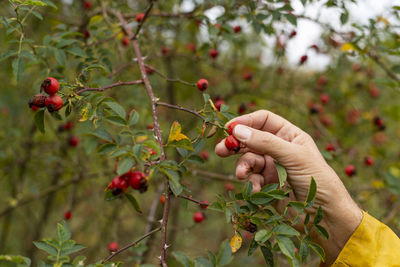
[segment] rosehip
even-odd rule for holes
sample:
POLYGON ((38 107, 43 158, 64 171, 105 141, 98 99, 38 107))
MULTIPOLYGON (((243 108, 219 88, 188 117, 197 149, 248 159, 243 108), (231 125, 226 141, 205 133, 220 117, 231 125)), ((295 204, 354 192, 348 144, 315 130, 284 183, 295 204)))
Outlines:
POLYGON ((32 104, 31 109, 35 112, 40 109, 40 108, 34 105, 33 106, 32 104))
POLYGON ((136 16, 136 21, 139 23, 142 21, 145 15, 144 13, 138 13, 136 16))
POLYGON ((133 172, 131 176, 130 174, 129 180, 129 184, 133 189, 140 190, 141 188, 141 183, 143 178, 144 180, 144 173, 136 171, 137 172, 133 172))
POLYGON ((240 149, 240 143, 232 134, 225 139, 225 145, 228 150, 238 152, 240 149))
POLYGON ((108 250, 111 252, 116 252, 117 250, 118 252, 119 246, 117 242, 110 242, 108 246, 108 250))
POLYGON ((328 80, 326 76, 321 76, 318 78, 318 82, 317 82, 319 86, 323 86, 327 84, 328 80))
POLYGON ((209 158, 209 153, 206 151, 202 151, 201 154, 201 156, 206 162, 209 158))
POLYGON ((225 104, 225 101, 221 99, 219 100, 217 100, 214 105, 215 105, 216 108, 219 112, 220 110, 222 105, 225 104))
POLYGON ((327 104, 328 103, 330 99, 329 95, 325 94, 321 94, 320 96, 320 100, 323 104, 327 104))
POLYGON ((356 170, 354 166, 353 165, 349 165, 345 167, 345 174, 350 177, 354 176, 355 174, 356 176, 356 170))
POLYGON ((79 143, 79 139, 75 136, 74 136, 70 138, 68 142, 71 147, 77 147, 79 143))
POLYGON ((241 32, 241 26, 237 25, 238 26, 234 26, 234 28, 233 28, 235 33, 237 33, 241 32))
POLYGON ((369 156, 368 155, 365 159, 365 164, 368 166, 370 166, 374 164, 373 158, 369 156))
POLYGON ((126 36, 124 38, 123 36, 122 42, 123 46, 127 47, 130 43, 130 39, 126 36))
POLYGON ((200 208, 203 209, 207 209, 207 208, 209 204, 209 202, 205 200, 203 200, 201 205, 200 203, 200 208))
POLYGON ((84 8, 88 10, 91 9, 92 5, 93 4, 89 1, 84 1, 84 8))
POLYGON ((163 55, 165 55, 169 54, 169 49, 168 48, 164 46, 163 48, 162 46, 162 51, 161 51, 163 55))
POLYGON ((49 77, 45 80, 44 80, 41 86, 41 91, 45 90, 44 91, 51 96, 55 94, 59 91, 59 84, 58 82, 55 78, 49 77))
POLYGON ((29 105, 32 109, 32 106, 35 106, 39 108, 45 107, 45 103, 47 96, 43 94, 37 94, 29 101, 29 105))
POLYGON ((65 211, 64 214, 64 219, 68 221, 69 220, 71 219, 72 215, 73 214, 69 211, 65 211))
POLYGON ((160 198, 160 202, 163 204, 165 204, 165 197, 163 194, 160 198))
POLYGON ((200 91, 205 91, 208 87, 208 81, 205 79, 200 79, 199 81, 198 79, 197 86, 200 91))
POLYGON ((247 109, 245 104, 243 103, 242 102, 238 108, 238 114, 242 115, 243 114, 246 112, 246 108, 247 109))
POLYGON ((190 51, 195 52, 196 50, 196 45, 193 43, 189 43, 188 42, 187 47, 190 51))
POLYGON ((195 223, 199 223, 203 221, 205 217, 203 213, 201 212, 196 212, 193 217, 193 219, 195 223))
POLYGON ((68 131, 72 129, 73 125, 72 122, 68 121, 70 122, 67 122, 67 123, 63 125, 63 129, 68 131))
POLYGON ((330 143, 326 145, 325 150, 328 151, 335 151, 335 146, 332 144, 330 143))
POLYGON ((290 33, 289 38, 292 38, 296 36, 297 34, 298 33, 294 30, 290 33))
POLYGON ((369 92, 371 97, 374 98, 378 98, 380 96, 380 92, 378 87, 374 84, 370 84, 369 87, 369 92))
POLYGON ((209 56, 214 59, 217 58, 218 54, 218 51, 216 49, 212 49, 209 53, 209 56))
POLYGON ((240 123, 238 122, 233 122, 229 125, 228 130, 228 132, 231 136, 233 133, 233 131, 235 127, 240 123))
POLYGON ((302 65, 308 60, 308 56, 307 55, 303 55, 300 59, 300 60, 299 64, 302 65))
POLYGON ((57 95, 53 95, 48 97, 47 97, 45 101, 45 105, 50 113, 51 112, 57 111, 61 109, 63 105, 63 101, 61 97, 57 95))
POLYGON ((119 176, 115 176, 117 177, 114 177, 110 186, 110 189, 115 189, 113 188, 121 189, 125 189, 129 186, 128 185, 127 181, 119 176))
POLYGON ((228 193, 228 191, 233 191, 234 189, 234 187, 232 183, 226 183, 225 185, 225 189, 228 193))
POLYGON ((246 81, 250 81, 252 78, 252 74, 249 72, 245 72, 243 75, 243 79, 246 81))

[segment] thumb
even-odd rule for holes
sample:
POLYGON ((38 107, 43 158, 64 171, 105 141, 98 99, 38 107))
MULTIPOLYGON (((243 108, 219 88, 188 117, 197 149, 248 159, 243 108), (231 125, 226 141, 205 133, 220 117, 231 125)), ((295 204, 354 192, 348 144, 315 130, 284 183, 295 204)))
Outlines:
POLYGON ((239 124, 234 128, 233 135, 244 145, 249 149, 254 152, 260 154, 265 154, 270 156, 276 160, 284 163, 285 159, 291 154, 295 153, 296 149, 295 149, 294 145, 284 140, 269 132, 260 131, 250 127, 243 125, 239 124))

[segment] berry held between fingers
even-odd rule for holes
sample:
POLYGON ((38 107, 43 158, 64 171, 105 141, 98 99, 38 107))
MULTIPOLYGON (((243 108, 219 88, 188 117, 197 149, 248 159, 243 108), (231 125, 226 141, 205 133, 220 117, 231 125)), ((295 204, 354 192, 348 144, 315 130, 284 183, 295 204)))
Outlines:
POLYGON ((232 134, 225 139, 225 145, 228 150, 238 152, 240 149, 240 143, 232 134))
POLYGON ((233 133, 233 131, 235 127, 240 123, 236 122, 233 122, 229 125, 228 130, 228 132, 231 136, 233 133))

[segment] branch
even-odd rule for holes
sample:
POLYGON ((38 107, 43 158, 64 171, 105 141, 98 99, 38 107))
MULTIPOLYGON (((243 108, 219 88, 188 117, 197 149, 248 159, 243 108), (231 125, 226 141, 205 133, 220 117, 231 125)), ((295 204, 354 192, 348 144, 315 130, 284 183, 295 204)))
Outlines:
POLYGON ((145 66, 153 71, 163 78, 167 81, 172 82, 177 82, 186 85, 196 87, 196 84, 194 83, 187 82, 182 80, 178 78, 170 78, 163 74, 158 70, 156 69, 152 66, 145 64, 145 66))
POLYGON ((79 95, 87 91, 104 91, 108 89, 120 86, 128 85, 132 85, 143 84, 143 80, 138 80, 134 81, 124 82, 119 81, 117 82, 104 87, 94 88, 85 88, 81 89, 75 93, 79 95))
MULTIPOLYGON (((150 0, 150 2, 149 6, 146 11, 143 18, 137 28, 135 34, 131 37, 129 38, 133 39, 137 39, 137 37, 145 21, 149 15, 151 11, 152 7, 153 9, 154 0, 150 0)), ((122 18, 123 20, 123 17, 122 18)))
POLYGON ((157 102, 156 105, 160 106, 164 106, 170 108, 179 110, 184 111, 188 113, 192 114, 198 117, 204 121, 205 119, 205 117, 204 117, 198 112, 197 111, 182 107, 178 105, 175 105, 163 102, 157 102))
POLYGON ((229 175, 216 173, 202 170, 196 169, 191 169, 193 170, 189 170, 193 176, 195 176, 199 175, 205 178, 210 179, 223 181, 228 182, 237 183, 242 184, 243 182, 239 180, 235 179, 234 175, 229 175))
POLYGON ((179 195, 179 198, 185 199, 195 203, 201 206, 209 206, 209 203, 208 203, 194 199, 193 197, 192 199, 192 196, 179 195))
POLYGON ((131 247, 136 246, 139 242, 157 232, 161 230, 161 227, 159 227, 149 232, 142 236, 132 243, 111 254, 111 255, 102 261, 102 265, 103 264, 111 259, 122 252, 130 248, 131 247))
POLYGON ((370 52, 367 53, 367 54, 376 64, 382 68, 389 77, 398 83, 400 83, 400 79, 381 61, 377 54, 370 52))

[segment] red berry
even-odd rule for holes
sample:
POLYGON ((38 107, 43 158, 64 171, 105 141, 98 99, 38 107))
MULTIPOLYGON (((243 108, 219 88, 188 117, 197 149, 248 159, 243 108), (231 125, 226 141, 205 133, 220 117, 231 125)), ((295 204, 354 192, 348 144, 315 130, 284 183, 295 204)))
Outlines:
POLYGON ((233 133, 233 131, 235 127, 240 123, 238 122, 232 122, 228 127, 228 132, 231 136, 233 133))
POLYGON ((314 51, 319 52, 319 47, 318 46, 314 44, 315 45, 311 45, 310 48, 316 50, 314 51))
POLYGON ((221 99, 219 100, 217 100, 214 105, 215 105, 216 108, 219 112, 220 110, 222 105, 225 104, 225 101, 221 99))
POLYGON ((190 51, 195 52, 196 50, 196 45, 193 43, 189 43, 188 42, 187 47, 190 51))
POLYGON ((205 200, 203 200, 201 205, 200 203, 200 208, 203 209, 207 209, 207 208, 209 204, 209 202, 205 200))
POLYGON ((199 223, 203 221, 205 217, 203 213, 201 212, 196 212, 193 217, 193 219, 195 223, 199 223))
POLYGON ((234 26, 234 28, 233 28, 235 33, 237 33, 241 32, 242 28, 241 30, 241 26, 237 25, 238 26, 234 26))
POLYGON ((201 152, 201 156, 206 162, 209 158, 209 154, 208 151, 203 151, 201 152))
POLYGON ((45 107, 45 103, 47 96, 43 94, 37 94, 29 101, 29 105, 32 109, 32 106, 35 106, 39 108, 45 107))
POLYGON ((198 79, 197 86, 200 91, 205 91, 208 87, 208 81, 205 79, 200 79, 199 81, 198 79))
POLYGON ((89 1, 84 1, 84 8, 88 10, 91 9, 92 5, 93 4, 89 1))
POLYGON ((325 150, 328 151, 335 151, 335 146, 332 144, 330 143, 326 145, 325 150))
POLYGON ((149 130, 153 130, 154 129, 154 125, 153 124, 149 124, 145 127, 149 130))
POLYGON ((228 150, 238 152, 240 149, 240 143, 232 134, 225 139, 225 145, 228 150))
POLYGON ((113 188, 120 189, 126 189, 128 187, 128 183, 127 183, 126 179, 119 177, 121 176, 118 176, 114 177, 110 186, 110 189, 115 189, 113 188))
POLYGON ((242 102, 238 108, 238 114, 242 115, 243 114, 245 113, 247 108, 245 104, 243 103, 242 102))
POLYGON ((136 171, 137 172, 133 172, 131 176, 130 174, 129 180, 129 184, 133 189, 140 190, 141 188, 142 182, 142 178, 143 180, 145 176, 144 173, 136 171))
POLYGON ((73 214, 69 211, 65 211, 64 214, 64 219, 68 221, 69 220, 71 219, 72 215, 73 214))
POLYGON ((32 104, 31 109, 35 112, 40 109, 40 108, 34 105, 33 106, 32 104))
POLYGON ((294 30, 290 33, 289 38, 292 38, 296 36, 297 34, 298 33, 294 30))
POLYGON ((123 36, 122 42, 123 46, 127 47, 130 43, 130 39, 126 36, 124 38, 123 36))
POLYGON ((326 76, 321 76, 318 78, 318 82, 317 82, 319 86, 323 86, 327 84, 328 80, 326 76))
POLYGON ((320 100, 323 104, 327 104, 328 103, 330 99, 329 95, 325 94, 321 94, 320 96, 320 100))
POLYGON ((110 242, 108 246, 108 250, 111 252, 115 252, 119 250, 119 246, 117 242, 110 242))
POLYGON ((164 46, 163 48, 162 46, 162 51, 161 51, 163 55, 165 55, 169 54, 169 49, 168 48, 164 46))
POLYGON ((226 183, 225 186, 225 190, 228 191, 233 191, 234 189, 234 187, 232 183, 226 183))
POLYGON ((57 111, 61 109, 63 105, 63 101, 61 97, 57 95, 53 95, 48 97, 47 97, 45 101, 45 105, 50 113, 51 112, 57 111))
POLYGON ((354 176, 356 174, 356 170, 354 166, 353 165, 349 165, 345 167, 345 174, 350 177, 354 176))
POLYGON ((41 91, 45 90, 44 91, 51 96, 55 94, 59 91, 59 84, 58 82, 55 78, 49 77, 45 80, 44 80, 41 86, 41 91))
POLYGON ((145 15, 144 13, 138 13, 136 16, 136 21, 139 23, 142 21, 145 15))
POLYGON ((251 108, 249 109, 254 108, 256 107, 256 103, 253 101, 252 101, 248 103, 248 108, 251 108))
POLYGON ((163 204, 165 204, 165 201, 166 199, 164 195, 163 194, 160 198, 160 202, 163 204))
POLYGON ((250 72, 247 72, 243 73, 243 79, 246 81, 250 81, 252 78, 252 74, 250 72))
POLYGON ((146 73, 150 75, 153 73, 153 69, 149 67, 146 66, 145 69, 146 73))
POLYGON ((307 55, 303 55, 300 59, 300 60, 299 64, 302 65, 308 60, 308 56, 307 55))
POLYGON ((380 92, 379 88, 374 84, 372 82, 369 86, 369 92, 371 97, 374 98, 378 98, 380 96, 380 92))
POLYGON ((91 36, 90 32, 86 29, 82 31, 82 35, 83 34, 85 39, 87 39, 91 37, 91 36))
POLYGON ((79 139, 75 136, 74 136, 70 138, 68 142, 71 147, 77 147, 79 143, 79 139))
POLYGON ((63 125, 63 129, 68 131, 72 129, 73 125, 72 122, 68 121, 70 122, 68 122, 63 125))
POLYGON ((368 155, 365 159, 365 164, 368 166, 370 166, 374 164, 373 158, 369 156, 368 155))
POLYGON ((217 58, 218 54, 218 51, 216 49, 212 49, 211 51, 210 49, 209 56, 214 59, 217 58))

